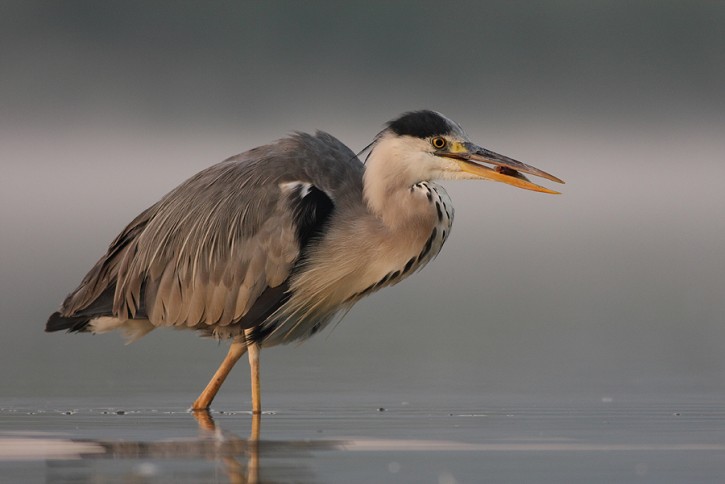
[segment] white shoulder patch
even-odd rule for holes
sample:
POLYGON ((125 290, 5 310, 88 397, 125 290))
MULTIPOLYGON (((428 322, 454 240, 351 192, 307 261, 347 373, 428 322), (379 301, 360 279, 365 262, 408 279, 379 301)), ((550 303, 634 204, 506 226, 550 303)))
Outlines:
POLYGON ((283 192, 292 192, 299 188, 300 190, 300 197, 305 198, 309 194, 312 184, 308 182, 298 181, 292 181, 278 184, 280 188, 283 192))

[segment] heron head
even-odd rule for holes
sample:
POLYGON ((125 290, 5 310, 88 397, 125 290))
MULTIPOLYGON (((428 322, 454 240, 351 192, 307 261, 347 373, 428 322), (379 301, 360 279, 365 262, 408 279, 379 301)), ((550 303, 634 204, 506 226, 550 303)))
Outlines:
POLYGON ((389 123, 377 138, 374 149, 382 148, 390 154, 385 158, 401 160, 406 171, 422 179, 475 179, 497 181, 525 189, 546 193, 556 194, 560 193, 532 183, 524 174, 537 176, 559 183, 565 183, 557 177, 531 166, 481 147, 473 143, 458 124, 439 113, 427 110, 406 113, 389 123))

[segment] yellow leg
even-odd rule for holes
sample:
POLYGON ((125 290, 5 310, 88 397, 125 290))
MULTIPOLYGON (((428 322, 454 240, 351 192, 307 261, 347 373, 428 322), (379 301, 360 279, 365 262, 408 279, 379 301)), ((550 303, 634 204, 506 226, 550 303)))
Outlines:
POLYGON ((261 350, 259 344, 250 344, 248 347, 248 355, 250 364, 251 380, 252 404, 252 415, 251 430, 248 442, 249 450, 248 449, 247 483, 259 483, 259 446, 261 419, 261 391, 260 386, 259 355, 261 350))
POLYGON ((245 342, 238 342, 234 341, 231 345, 229 350, 225 358, 204 390, 192 405, 192 410, 203 410, 208 409, 212 401, 216 395, 230 371, 242 355, 248 350, 245 342))
MULTIPOLYGON (((250 367, 251 379, 252 414, 261 414, 261 401, 259 357, 261 349, 259 344, 255 343, 248 343, 247 347, 250 367)), ((245 334, 249 335, 252 330, 246 330, 245 334)))

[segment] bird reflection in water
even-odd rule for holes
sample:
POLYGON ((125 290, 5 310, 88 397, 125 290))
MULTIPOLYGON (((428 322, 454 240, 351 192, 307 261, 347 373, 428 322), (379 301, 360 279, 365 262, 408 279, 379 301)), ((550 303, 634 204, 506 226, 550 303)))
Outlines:
POLYGON ((199 428, 199 436, 186 439, 147 441, 67 439, 53 437, 43 438, 36 435, 26 438, 12 437, 6 439, 0 436, 0 447, 10 446, 25 460, 37 458, 51 463, 47 468, 49 481, 72 479, 76 480, 137 477, 163 478, 177 476, 180 472, 189 473, 188 464, 200 463, 192 471, 195 478, 217 476, 218 470, 212 469, 210 475, 202 462, 216 462, 231 483, 249 483, 287 481, 292 478, 296 481, 315 481, 314 476, 306 464, 311 452, 341 450, 346 441, 265 441, 260 439, 261 416, 257 414, 252 415, 251 430, 248 438, 243 438, 231 432, 221 429, 208 410, 192 412, 199 428), (135 461, 130 468, 107 465, 93 466, 89 464, 105 460, 124 460, 135 461), (78 465, 79 459, 89 465, 78 465), (267 465, 262 466, 262 456, 267 465))
POLYGON ((207 409, 203 410, 193 410, 192 413, 198 424, 201 431, 214 439, 218 439, 223 443, 229 441, 237 443, 241 441, 244 445, 238 448, 238 452, 221 452, 216 458, 222 463, 231 482, 238 483, 259 483, 259 446, 261 419, 261 413, 252 413, 251 431, 248 439, 244 441, 235 435, 222 432, 207 409), (238 460, 242 455, 246 455, 247 459, 246 466, 238 460))

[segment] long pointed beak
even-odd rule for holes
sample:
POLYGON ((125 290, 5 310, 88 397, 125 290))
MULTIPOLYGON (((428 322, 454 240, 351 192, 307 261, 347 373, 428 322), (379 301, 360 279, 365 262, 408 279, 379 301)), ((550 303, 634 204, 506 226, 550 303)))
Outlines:
POLYGON ((462 147, 466 149, 459 152, 447 152, 439 154, 456 159, 459 163, 461 170, 485 179, 504 183, 524 189, 551 194, 557 194, 561 193, 530 182, 523 174, 524 173, 544 178, 559 183, 565 183, 561 179, 541 170, 513 159, 486 149, 471 143, 463 143, 462 147))

